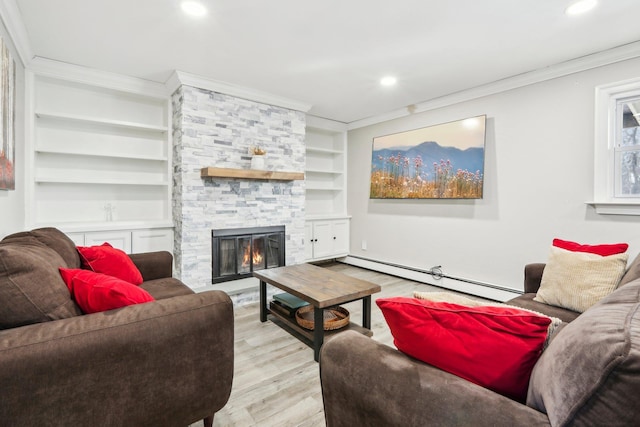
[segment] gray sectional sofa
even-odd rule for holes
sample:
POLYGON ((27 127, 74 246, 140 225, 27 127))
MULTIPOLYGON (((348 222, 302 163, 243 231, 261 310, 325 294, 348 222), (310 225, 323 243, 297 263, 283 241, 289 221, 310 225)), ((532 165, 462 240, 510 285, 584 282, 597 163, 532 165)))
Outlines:
POLYGON ((527 426, 637 426, 640 422, 640 406, 636 403, 640 391, 640 254, 626 271, 617 290, 581 314, 533 301, 545 264, 533 264, 525 267, 525 294, 507 303, 531 309, 560 318, 564 321, 537 362, 531 375, 526 404, 515 401, 403 354, 397 350, 354 332, 345 332, 326 342, 320 354, 320 370, 326 420, 328 427, 353 426, 527 426))

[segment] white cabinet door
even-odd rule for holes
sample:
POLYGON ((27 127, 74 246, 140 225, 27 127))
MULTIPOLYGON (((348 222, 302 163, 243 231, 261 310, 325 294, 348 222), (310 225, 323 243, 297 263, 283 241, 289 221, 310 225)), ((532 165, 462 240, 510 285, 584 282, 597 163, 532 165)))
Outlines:
POLYGON ((313 258, 322 258, 330 256, 333 251, 333 244, 332 221, 315 221, 313 224, 313 258))
POLYGON ((349 253, 349 220, 337 220, 332 223, 333 253, 335 255, 345 255, 349 253))
POLYGON ((135 230, 131 232, 132 236, 131 242, 132 244, 132 253, 136 253, 160 251, 166 251, 173 252, 173 234, 171 229, 151 229, 149 230, 135 230))
POLYGON ((85 246, 96 246, 106 242, 115 248, 120 249, 127 253, 131 253, 132 246, 131 245, 131 231, 111 231, 107 232, 95 232, 85 233, 85 246))
POLYGON ((313 259, 314 255, 314 250, 313 252, 314 245, 313 238, 314 240, 313 227, 313 222, 305 222, 305 260, 309 260, 313 259))

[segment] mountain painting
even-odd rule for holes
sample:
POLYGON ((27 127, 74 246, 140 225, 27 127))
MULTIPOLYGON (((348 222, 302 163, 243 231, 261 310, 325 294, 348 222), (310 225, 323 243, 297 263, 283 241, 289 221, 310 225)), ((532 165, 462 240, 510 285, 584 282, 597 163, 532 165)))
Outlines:
POLYGON ((484 167, 484 155, 486 115, 475 117, 404 132, 374 138, 373 145, 371 175, 370 198, 375 199, 481 199, 483 195, 484 167))

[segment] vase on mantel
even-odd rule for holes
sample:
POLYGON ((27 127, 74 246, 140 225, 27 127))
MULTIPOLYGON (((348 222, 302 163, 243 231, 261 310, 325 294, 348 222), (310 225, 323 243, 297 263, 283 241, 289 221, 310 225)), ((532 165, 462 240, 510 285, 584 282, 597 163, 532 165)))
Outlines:
POLYGON ((263 170, 265 166, 265 156, 263 155, 253 155, 251 159, 251 169, 258 170, 263 170))

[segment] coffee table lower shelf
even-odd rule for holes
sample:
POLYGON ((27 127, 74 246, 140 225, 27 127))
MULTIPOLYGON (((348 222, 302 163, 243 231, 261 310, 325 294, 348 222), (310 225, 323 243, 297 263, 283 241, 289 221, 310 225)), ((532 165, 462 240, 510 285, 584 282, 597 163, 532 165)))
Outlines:
MULTIPOLYGON (((314 331, 306 329, 297 324, 295 319, 284 315, 273 310, 269 310, 268 313, 277 319, 281 324, 300 337, 304 343, 313 348, 314 338, 314 331)), ((347 325, 337 330, 324 330, 324 338, 329 338, 338 333, 348 330, 353 330, 369 337, 373 336, 373 332, 369 329, 363 327, 352 322, 347 325)))

